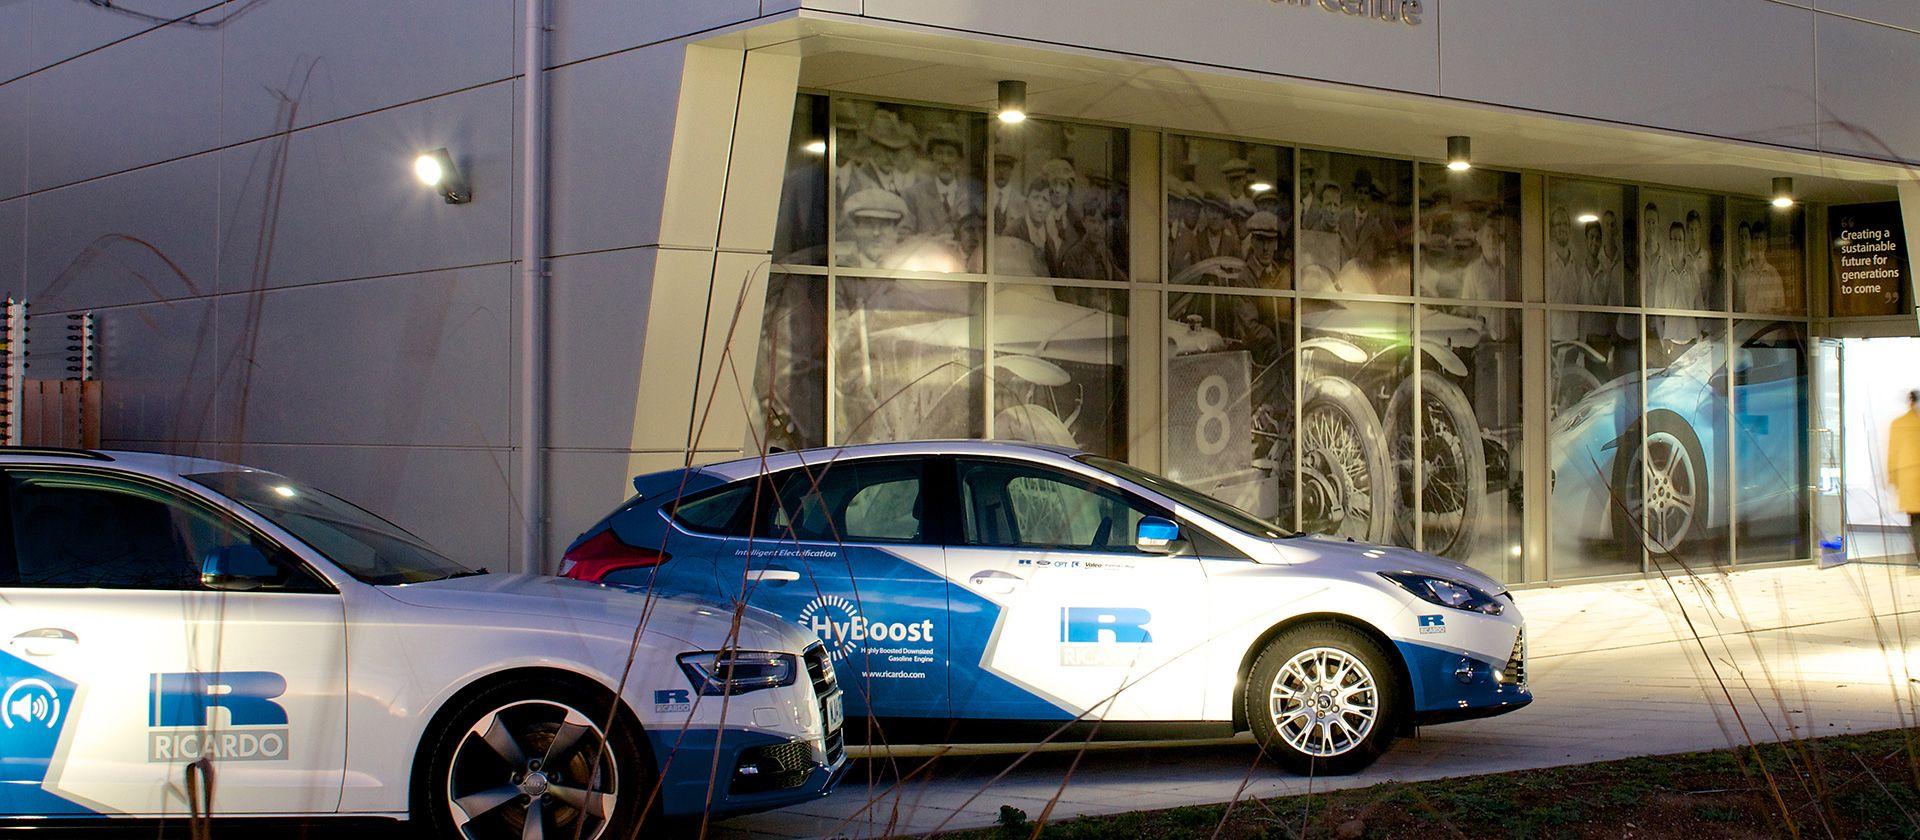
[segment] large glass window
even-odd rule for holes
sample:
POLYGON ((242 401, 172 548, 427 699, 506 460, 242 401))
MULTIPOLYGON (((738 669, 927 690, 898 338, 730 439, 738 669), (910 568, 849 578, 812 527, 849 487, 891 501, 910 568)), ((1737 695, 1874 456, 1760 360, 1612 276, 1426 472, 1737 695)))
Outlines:
POLYGON ((1169 293, 1166 338, 1164 464, 1168 477, 1267 520, 1289 524, 1293 521, 1294 361, 1293 300, 1275 297, 1174 291, 1169 293))
POLYGON ((764 414, 765 444, 771 450, 793 450, 825 445, 827 392, 826 373, 826 279, 818 277, 775 273, 769 277, 752 395, 764 414))
POLYGON ((1518 174, 1478 168, 1457 172, 1438 164, 1422 164, 1419 169, 1420 189, 1419 287, 1421 295, 1451 299, 1486 300, 1519 300, 1521 278, 1521 179, 1518 174))
POLYGON ((1615 184, 1551 178, 1548 185, 1546 279, 1547 302, 1565 305, 1626 306, 1639 301, 1630 286, 1631 272, 1629 262, 1634 259, 1631 231, 1626 229, 1630 188, 1615 184))
POLYGON ((1808 554, 1807 331, 1803 323, 1780 321, 1736 321, 1734 325, 1734 367, 1732 378, 1734 409, 1733 449, 1736 480, 1733 487, 1738 562, 1759 562, 1805 558, 1808 554))
POLYGON ((993 309, 993 349, 994 437, 1067 446, 1114 457, 1125 457, 1127 439, 1125 366, 1127 355, 1126 318, 1129 303, 1126 290, 1004 283, 995 287, 993 309))
POLYGON ((1300 518, 1302 530, 1382 543, 1413 544, 1413 530, 1394 526, 1395 521, 1413 522, 1412 495, 1411 460, 1396 459, 1390 441, 1408 434, 1412 420, 1411 307, 1403 304, 1301 301, 1301 387, 1299 421, 1300 518))
POLYGON ((790 135, 772 253, 775 263, 793 265, 822 265, 826 263, 828 235, 828 117, 826 96, 801 94, 796 101, 790 135))
POLYGON ((1729 563, 1727 531, 1731 487, 1728 424, 1727 322, 1720 318, 1649 318, 1646 352, 1646 410, 1642 433, 1642 488, 1628 487, 1628 507, 1640 517, 1647 549, 1655 562, 1675 561, 1690 569, 1729 563), (1665 335, 1655 336, 1651 330, 1656 319, 1666 321, 1665 335))
POLYGON ((1031 119, 1015 124, 996 124, 993 270, 994 274, 1118 281, 1128 279, 1129 160, 1127 131, 1122 129, 1031 119), (1009 171, 1004 181, 999 174, 1002 167, 1009 171))
POLYGON ((846 444, 918 439, 981 437, 984 433, 983 317, 985 290, 981 284, 950 281, 840 277, 835 282, 832 342, 834 377, 836 442, 846 444))
POLYGON ((1736 311, 1775 315, 1803 315, 1806 311, 1805 281, 1802 260, 1802 236, 1803 214, 1799 205, 1786 209, 1776 208, 1765 202, 1735 199, 1728 202, 1732 239, 1732 262, 1731 271, 1734 307, 1736 311))
POLYGON ((1794 355, 1806 332, 1804 214, 1753 198, 1410 161, 1228 138, 1159 133, 1159 201, 1129 201, 1130 144, 1142 131, 1040 118, 1010 126, 981 113, 808 94, 797 105, 753 389, 771 447, 978 436, 1056 443, 1121 461, 1154 461, 1136 445, 1158 446, 1160 472, 1278 527, 1421 547, 1512 581, 1641 572, 1652 549, 1701 566, 1806 554, 1804 493, 1777 477, 1806 470, 1804 358, 1794 355), (1161 265, 1132 265, 1130 225, 1158 232, 1161 265), (1129 389, 1158 380, 1161 416, 1129 417, 1129 389), (1544 451, 1546 499, 1524 497, 1528 445, 1544 451), (1162 343, 1161 370, 1129 365, 1129 340, 1162 343), (1523 394, 1542 393, 1550 428, 1525 429, 1523 394), (1521 348, 1546 347, 1545 383, 1526 381, 1521 348), (1526 534, 1528 505, 1547 505, 1545 534, 1526 534), (1545 270, 1541 300, 1523 286, 1528 265, 1545 270), (1522 253, 1522 229, 1540 231, 1539 252, 1522 253), (1526 556, 1537 539, 1549 556, 1526 556))
POLYGON ((1557 578, 1638 572, 1642 569, 1641 526, 1629 509, 1630 491, 1638 493, 1639 477, 1635 464, 1636 435, 1641 419, 1640 316, 1598 312, 1551 312, 1549 318, 1551 420, 1548 445, 1550 494, 1548 516, 1549 576, 1557 578))
POLYGON ((1184 284, 1217 284, 1275 289, 1291 289, 1293 272, 1293 225, 1291 209, 1293 159, 1291 149, 1261 144, 1173 135, 1167 139, 1166 197, 1167 201, 1166 257, 1169 282, 1184 284))
POLYGON ((984 116, 973 113, 849 99, 835 100, 836 164, 833 180, 839 213, 834 246, 835 265, 860 268, 950 272, 980 271, 985 229, 984 165, 985 155, 984 116))
POLYGON ((1659 309, 1722 310, 1726 307, 1722 276, 1722 204, 1717 199, 1702 194, 1643 189, 1638 194, 1642 248, 1638 274, 1646 307, 1659 309))
MULTIPOLYGON (((1420 325, 1423 346, 1419 424, 1420 547, 1425 551, 1459 560, 1504 580, 1519 580, 1523 555, 1523 415, 1520 310, 1482 307, 1426 307, 1421 310, 1420 325)), ((1389 407, 1389 417, 1404 412, 1409 389, 1403 383, 1389 407)), ((1395 440, 1397 457, 1413 460, 1410 440, 1395 440)), ((1401 528, 1410 531, 1413 519, 1407 518, 1401 528)))
POLYGON ((1413 254, 1413 164, 1407 161, 1310 150, 1300 152, 1300 196, 1299 287, 1302 291, 1398 295, 1410 295, 1413 254))

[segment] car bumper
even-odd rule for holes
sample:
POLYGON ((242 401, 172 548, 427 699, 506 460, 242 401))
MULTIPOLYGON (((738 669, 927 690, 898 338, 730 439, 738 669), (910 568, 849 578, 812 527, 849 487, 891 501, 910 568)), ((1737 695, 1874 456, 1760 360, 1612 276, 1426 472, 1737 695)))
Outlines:
POLYGON ((1397 642, 1412 682, 1414 703, 1411 718, 1416 725, 1426 725, 1493 716, 1517 710, 1531 703, 1533 699, 1526 673, 1526 652, 1523 634, 1515 643, 1509 656, 1501 658, 1410 642, 1397 642))
POLYGON ((793 738, 757 730, 729 728, 652 731, 649 736, 661 776, 660 800, 663 814, 671 818, 703 814, 729 816, 779 808, 821 797, 831 792, 845 773, 847 762, 844 750, 816 739, 793 738))

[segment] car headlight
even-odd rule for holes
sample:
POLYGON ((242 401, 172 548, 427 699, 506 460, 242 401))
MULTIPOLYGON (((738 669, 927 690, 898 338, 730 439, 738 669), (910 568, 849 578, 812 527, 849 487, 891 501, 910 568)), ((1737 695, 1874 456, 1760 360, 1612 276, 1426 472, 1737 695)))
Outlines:
POLYGON ((1381 572, 1381 576, 1391 581, 1421 599, 1437 605, 1500 616, 1504 608, 1498 598, 1474 586, 1446 579, 1410 572, 1381 572))
POLYGON ((735 695, 794 684, 798 670, 798 660, 794 654, 759 651, 701 651, 681 654, 678 658, 679 665, 700 694, 708 696, 735 695))

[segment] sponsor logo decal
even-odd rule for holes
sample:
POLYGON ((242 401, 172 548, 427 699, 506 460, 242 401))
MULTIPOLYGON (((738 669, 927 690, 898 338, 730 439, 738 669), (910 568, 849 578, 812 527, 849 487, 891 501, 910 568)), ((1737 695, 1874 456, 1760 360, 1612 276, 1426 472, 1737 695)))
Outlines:
POLYGON ((1447 632, 1443 615, 1433 614, 1435 615, 1417 615, 1419 632, 1423 634, 1443 634, 1447 632))
POLYGON ((157 673, 150 675, 150 697, 148 705, 148 762, 189 762, 204 757, 227 761, 283 761, 289 758, 288 719, 285 708, 275 700, 286 693, 287 685, 283 675, 262 670, 209 673, 157 673), (222 715, 211 714, 217 708, 222 715))
POLYGON ((894 622, 871 620, 849 599, 836 595, 821 595, 804 605, 798 615, 798 622, 815 633, 822 640, 834 664, 848 661, 862 669, 855 676, 862 678, 905 679, 924 679, 928 677, 927 667, 936 661, 934 620, 925 619, 894 622))
POLYGON ((1071 667, 1107 667, 1132 665, 1139 657, 1143 646, 1152 645, 1153 639, 1148 626, 1152 620, 1151 611, 1136 607, 1069 607, 1061 608, 1059 649, 1060 665, 1071 667))
POLYGON ((64 728, 74 714, 77 684, 22 658, 0 650, 0 817, 21 816, 69 816, 94 813, 89 809, 42 787, 64 728))
POLYGON ((664 713, 687 712, 691 710, 691 691, 687 689, 662 689, 653 691, 653 701, 655 713, 664 713))
POLYGON ((62 712, 62 703, 59 693, 49 684, 43 680, 35 678, 26 678, 13 683, 0 698, 0 722, 6 729, 21 728, 57 729, 62 712))

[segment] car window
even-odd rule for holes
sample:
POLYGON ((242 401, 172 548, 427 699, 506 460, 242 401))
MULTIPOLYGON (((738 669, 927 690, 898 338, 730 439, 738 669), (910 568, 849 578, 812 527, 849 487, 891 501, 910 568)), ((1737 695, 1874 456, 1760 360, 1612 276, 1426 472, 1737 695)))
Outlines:
POLYGON ((5 474, 12 554, 11 568, 0 564, 0 586, 186 590, 200 590, 200 568, 207 555, 217 549, 251 544, 286 573, 262 588, 284 591, 318 591, 323 589, 287 551, 211 508, 145 482, 87 473, 17 470, 5 474))
POLYGON ((922 542, 926 539, 922 498, 923 465, 917 460, 860 461, 832 463, 788 471, 775 479, 780 490, 765 527, 758 532, 771 539, 789 539, 836 542, 922 542))
POLYGON ((683 527, 698 532, 727 535, 739 529, 735 528, 736 515, 741 507, 752 495, 753 481, 746 481, 685 500, 677 505, 668 505, 672 518, 683 527))
POLYGON ((964 524, 964 535, 968 545, 1079 550, 1135 552, 1134 529, 1143 516, 1169 516, 1167 512, 1112 488, 1070 473, 1039 466, 1010 462, 961 460, 957 465, 964 524))

